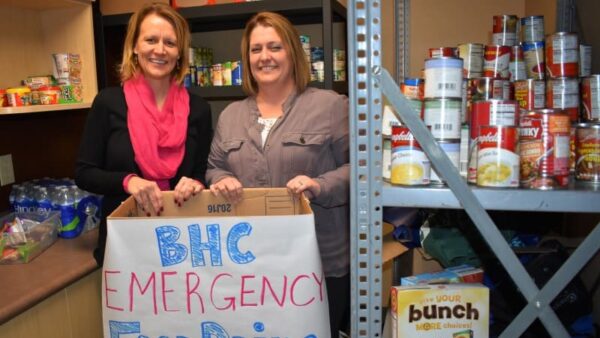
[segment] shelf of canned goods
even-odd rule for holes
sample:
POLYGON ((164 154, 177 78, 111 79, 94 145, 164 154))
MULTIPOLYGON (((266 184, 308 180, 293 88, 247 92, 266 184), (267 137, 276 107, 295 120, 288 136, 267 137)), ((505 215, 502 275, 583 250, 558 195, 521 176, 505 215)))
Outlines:
POLYGON ((499 337, 519 337, 538 317, 552 337, 569 337, 568 333, 549 304, 600 248, 600 226, 595 227, 552 278, 541 288, 537 287, 488 214, 485 209, 600 213, 600 194, 582 184, 571 184, 568 188, 545 191, 522 189, 501 189, 470 187, 413 109, 410 102, 404 96, 391 76, 381 65, 381 1, 367 1, 350 0, 348 4, 348 41, 350 116, 350 126, 353 136, 351 140, 351 160, 352 322, 352 337, 381 337, 382 221, 382 206, 391 206, 464 209, 474 222, 475 226, 514 282, 528 303, 499 337), (385 184, 382 179, 382 106, 384 94, 398 113, 399 117, 410 130, 445 182, 446 186, 411 187, 405 188, 385 184))

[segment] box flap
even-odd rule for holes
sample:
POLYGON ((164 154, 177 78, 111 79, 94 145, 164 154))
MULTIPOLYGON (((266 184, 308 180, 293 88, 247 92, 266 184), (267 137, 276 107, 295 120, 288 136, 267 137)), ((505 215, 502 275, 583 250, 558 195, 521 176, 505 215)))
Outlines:
MULTIPOLYGON (((312 214, 307 198, 298 198, 289 193, 286 188, 248 188, 243 191, 244 198, 239 204, 231 204, 222 197, 216 197, 208 190, 204 190, 186 202, 180 207, 175 204, 172 190, 163 192, 163 200, 164 210, 161 216, 178 217, 203 216, 250 216, 285 215, 312 214)), ((132 217, 146 217, 145 212, 138 208, 134 198, 130 197, 110 214, 107 218, 132 217)))
POLYGON ((390 236, 385 236, 383 240, 382 247, 382 262, 385 263, 406 252, 408 248, 390 236))

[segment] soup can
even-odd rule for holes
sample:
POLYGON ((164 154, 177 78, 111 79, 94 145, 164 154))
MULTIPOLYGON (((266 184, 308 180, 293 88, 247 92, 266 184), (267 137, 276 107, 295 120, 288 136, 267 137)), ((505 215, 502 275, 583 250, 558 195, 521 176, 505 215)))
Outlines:
POLYGON ((569 181, 569 145, 571 124, 569 115, 559 110, 549 109, 541 109, 522 114, 520 119, 519 142, 520 166, 520 183, 522 187, 543 190, 566 187, 569 181))
POLYGON ((583 109, 582 114, 582 118, 586 121, 600 121, 600 74, 595 74, 590 76, 582 78, 581 81, 581 98, 583 109))
MULTIPOLYGON (((453 165, 459 170, 460 162, 460 140, 438 140, 437 143, 441 147, 443 152, 447 155, 453 165)), ((445 182, 437 172, 434 168, 431 172, 430 183, 441 184, 445 182)))
POLYGON ((596 183, 600 183, 600 124, 596 123, 581 123, 576 125, 575 132, 576 151, 575 178, 578 180, 596 183))
POLYGON ((545 70, 544 47, 544 41, 534 41, 532 42, 524 42, 522 46, 524 55, 527 78, 538 79, 543 80, 545 77, 545 70))
POLYGON ((452 47, 438 47, 436 48, 429 48, 429 50, 428 54, 429 58, 434 58, 451 57, 453 58, 458 56, 456 48, 452 47))
POLYGON ((591 75, 592 65, 591 66, 592 60, 592 45, 580 44, 579 47, 579 77, 585 77, 591 75))
POLYGON ((544 28, 544 17, 540 15, 536 15, 534 16, 529 16, 521 18, 520 23, 521 21, 522 42, 530 42, 543 41, 545 37, 544 28))
POLYGON ((493 99, 502 99, 509 100, 509 81, 506 79, 487 77, 480 77, 482 78, 470 79, 468 84, 467 101, 479 101, 493 99))
POLYGON ((546 83, 546 108, 560 109, 567 113, 570 117, 572 122, 577 122, 579 118, 579 105, 580 101, 579 90, 579 83, 578 78, 568 78, 565 77, 561 78, 556 78, 548 79, 546 83))
POLYGON ((385 182, 390 182, 391 176, 391 135, 383 135, 382 144, 382 177, 385 182))
POLYGON ((458 56, 463 59, 463 77, 469 79, 481 77, 483 74, 483 58, 484 48, 483 44, 479 43, 466 43, 458 45, 458 56))
POLYGON ((462 177, 467 178, 468 174, 469 154, 470 148, 469 150, 470 134, 470 128, 468 123, 464 123, 461 127, 460 147, 459 152, 459 173, 462 177))
POLYGON ((474 102, 472 108, 470 124, 469 147, 469 152, 467 174, 467 179, 469 183, 476 183, 477 177, 477 146, 479 133, 482 126, 517 126, 519 119, 519 108, 516 102, 507 100, 487 100, 474 102))
POLYGON ((443 58, 433 58, 425 60, 425 74, 424 97, 427 98, 462 98, 462 82, 463 78, 462 74, 463 64, 463 59, 455 58, 441 57, 443 58))
POLYGON ((420 78, 405 78, 404 82, 401 85, 401 91, 407 99, 423 100, 424 96, 424 89, 425 81, 420 78))
POLYGON ((8 100, 6 94, 6 90, 4 89, 0 89, 0 107, 6 107, 9 105, 8 100))
POLYGON ((496 77, 505 79, 509 79, 509 67, 511 51, 511 47, 504 45, 486 45, 484 51, 484 56, 483 75, 486 77, 496 77))
POLYGON ((578 123, 572 123, 570 130, 570 137, 569 146, 570 150, 569 157, 569 172, 574 175, 576 164, 575 166, 576 160, 576 128, 578 123))
POLYGON ((391 151, 391 168, 390 181, 392 184, 407 185, 425 185, 430 183, 430 162, 426 155, 419 144, 410 131, 408 127, 400 126, 392 126, 391 151))
POLYGON ((517 44, 517 25, 518 19, 516 15, 494 15, 493 18, 493 27, 492 42, 497 45, 510 46, 517 44))
POLYGON ((527 78, 526 67, 524 60, 524 56, 522 47, 520 45, 516 45, 511 47, 511 53, 509 65, 509 78, 510 82, 521 80, 527 78))
POLYGON ((461 120, 462 100, 460 99, 427 99, 424 103, 424 122, 429 127, 433 137, 439 140, 454 139, 460 139, 461 120))
POLYGON ((477 145, 477 186, 494 187, 517 188, 519 185, 519 166, 518 143, 518 136, 517 127, 513 126, 507 126, 494 125, 490 126, 480 126, 480 128, 477 145))
POLYGON ((514 82, 515 99, 518 103, 521 108, 527 110, 541 109, 544 108, 545 102, 545 81, 541 80, 533 79, 527 79, 514 82))
POLYGON ((579 60, 579 47, 577 33, 558 32, 550 35, 546 38, 546 68, 549 78, 572 77, 577 77, 579 73, 578 58, 579 60))

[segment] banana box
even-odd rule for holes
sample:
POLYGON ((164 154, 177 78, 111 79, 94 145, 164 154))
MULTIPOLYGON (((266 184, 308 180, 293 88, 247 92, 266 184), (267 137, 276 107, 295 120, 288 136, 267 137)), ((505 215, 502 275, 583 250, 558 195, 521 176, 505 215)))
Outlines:
POLYGON ((392 328, 394 338, 489 338, 489 289, 482 284, 474 283, 464 284, 416 285, 410 286, 393 286, 391 292, 392 328))

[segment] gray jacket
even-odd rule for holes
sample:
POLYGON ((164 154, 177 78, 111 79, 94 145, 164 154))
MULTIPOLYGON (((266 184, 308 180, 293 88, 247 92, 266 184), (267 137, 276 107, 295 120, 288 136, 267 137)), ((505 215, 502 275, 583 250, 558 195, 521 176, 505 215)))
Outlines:
POLYGON ((214 183, 226 176, 235 176, 244 187, 285 187, 288 181, 298 175, 305 175, 312 178, 321 185, 321 194, 310 202, 314 213, 318 242, 325 275, 329 277, 339 277, 349 272, 349 177, 350 173, 349 160, 349 143, 348 102, 347 98, 332 91, 308 88, 301 94, 292 93, 284 104, 283 114, 272 128, 263 148, 261 138, 262 125, 257 122, 259 114, 255 98, 251 97, 230 104, 220 115, 210 152, 206 177, 207 181, 214 183))

